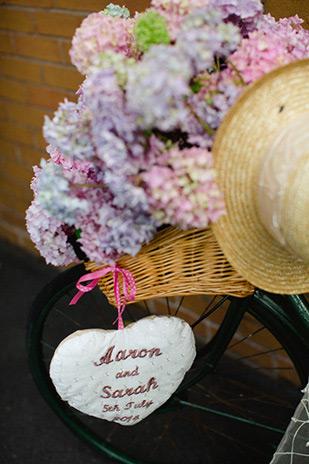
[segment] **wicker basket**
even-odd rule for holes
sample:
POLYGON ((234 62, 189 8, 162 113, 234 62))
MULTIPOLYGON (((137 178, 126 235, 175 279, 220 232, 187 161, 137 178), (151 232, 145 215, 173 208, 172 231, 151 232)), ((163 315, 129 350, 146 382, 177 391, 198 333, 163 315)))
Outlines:
MULTIPOLYGON (((119 259, 118 266, 131 272, 136 282, 137 289, 135 302, 165 296, 176 296, 205 294, 210 295, 222 294, 243 297, 250 295, 254 292, 254 287, 240 276, 231 266, 223 254, 210 227, 206 229, 183 231, 170 227, 158 232, 150 243, 143 246, 140 252, 134 257, 127 255, 119 259)), ((111 304, 115 305, 113 275, 110 273, 99 280, 99 286, 111 304)), ((98 265, 92 261, 85 264, 87 270, 94 271, 106 267, 106 265, 98 265)))

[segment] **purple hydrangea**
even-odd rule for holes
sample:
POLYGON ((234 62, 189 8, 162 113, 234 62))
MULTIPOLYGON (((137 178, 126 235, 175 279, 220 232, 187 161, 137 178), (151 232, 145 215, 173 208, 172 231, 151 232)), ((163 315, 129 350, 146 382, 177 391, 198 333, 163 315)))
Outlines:
POLYGON ((190 116, 184 122, 181 129, 188 133, 188 141, 193 144, 202 147, 211 147, 212 145, 215 133, 224 117, 227 113, 230 107, 244 88, 242 84, 237 84, 231 79, 225 79, 224 71, 220 73, 205 74, 199 78, 199 83, 201 86, 200 90, 189 97, 188 104, 192 110, 190 116))
POLYGON ((68 225, 74 225, 79 215, 85 214, 85 213, 89 207, 88 201, 84 198, 80 198, 71 186, 70 180, 65 177, 62 167, 54 163, 50 159, 49 163, 42 159, 41 165, 42 169, 39 175, 37 183, 37 200, 43 210, 44 210, 51 216, 68 225))
POLYGON ((60 103, 59 108, 55 113, 52 120, 46 115, 43 130, 43 134, 47 142, 57 148, 63 155, 73 159, 81 160, 85 160, 93 158, 95 154, 90 134, 90 122, 89 113, 87 110, 79 111, 77 104, 66 99, 64 103, 60 103))
POLYGON ((209 5, 210 8, 218 9, 222 13, 223 17, 226 22, 231 22, 236 25, 237 25, 239 29, 243 36, 247 36, 249 32, 257 29, 258 28, 263 15, 263 3, 259 0, 210 0, 209 5))
POLYGON ((114 205, 112 197, 108 198, 101 191, 93 190, 92 195, 92 203, 93 207, 89 214, 85 216, 80 224, 81 230, 81 236, 80 241, 82 249, 90 259, 98 263, 102 263, 113 265, 118 258, 125 254, 136 255, 144 242, 148 242, 153 236, 156 230, 156 224, 153 218, 141 208, 130 208, 126 205, 122 208, 114 205))
POLYGON ((187 17, 183 24, 180 32, 177 38, 177 47, 185 56, 189 58, 196 75, 197 74, 212 67, 216 58, 221 58, 229 56, 236 49, 240 42, 241 36, 237 27, 230 23, 226 23, 222 22, 220 12, 213 10, 197 10, 187 17))
POLYGON ((126 103, 124 93, 117 83, 117 79, 113 70, 98 70, 86 80, 83 87, 84 101, 88 108, 91 114, 91 136, 95 149, 97 157, 104 163, 107 170, 115 171, 129 174, 136 173, 144 152, 143 145, 146 141, 138 129, 136 123, 136 116, 128 107, 126 103))
POLYGON ((188 59, 177 48, 166 45, 152 46, 143 56, 136 66, 129 69, 128 74, 128 81, 126 87, 126 93, 128 106, 132 112, 137 115, 137 123, 140 128, 146 130, 154 127, 166 132, 174 129, 188 116, 188 109, 185 101, 186 97, 190 95, 191 91, 188 83, 193 74, 193 70, 188 59))

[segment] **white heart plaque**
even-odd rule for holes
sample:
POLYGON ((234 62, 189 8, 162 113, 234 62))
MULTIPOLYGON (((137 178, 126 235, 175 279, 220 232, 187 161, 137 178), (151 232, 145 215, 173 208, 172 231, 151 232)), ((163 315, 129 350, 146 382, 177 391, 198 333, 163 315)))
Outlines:
POLYGON ((76 331, 60 343, 55 352, 50 365, 50 376, 60 397, 76 409, 86 414, 125 425, 135 425, 167 401, 180 384, 193 362, 196 353, 194 335, 189 325, 180 318, 168 316, 150 316, 131 324, 122 330, 114 330, 92 329, 76 331))

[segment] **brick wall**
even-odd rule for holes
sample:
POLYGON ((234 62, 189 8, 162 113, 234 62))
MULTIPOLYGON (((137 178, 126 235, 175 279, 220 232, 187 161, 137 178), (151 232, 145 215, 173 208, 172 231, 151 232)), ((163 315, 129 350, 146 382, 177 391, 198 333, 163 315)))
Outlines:
MULTIPOLYGON (((75 92, 83 78, 71 64, 68 53, 74 31, 90 12, 103 10, 110 0, 0 0, 0 170, 0 236, 16 245, 34 251, 34 248, 25 229, 25 211, 31 202, 32 194, 29 186, 32 176, 32 166, 38 164, 45 151, 46 143, 42 136, 43 115, 52 115, 64 97, 75 101, 75 92)), ((144 10, 149 3, 145 0, 128 0, 124 2, 131 12, 144 10)))
MULTIPOLYGON (((32 166, 38 164, 45 151, 46 144, 42 136, 43 114, 51 115, 65 97, 75 100, 74 94, 83 78, 70 63, 68 52, 74 31, 90 12, 103 10, 110 0, 0 0, 0 161, 1 165, 0 184, 0 236, 16 245, 26 248, 36 253, 25 229, 25 211, 30 203, 32 196, 29 186, 32 175, 32 166)), ((266 0, 266 8, 277 17, 291 15, 297 13, 306 20, 306 26, 309 26, 309 8, 304 0, 291 0, 285 3, 278 0, 266 0)), ((144 10, 151 0, 126 0, 124 2, 131 12, 144 10)))

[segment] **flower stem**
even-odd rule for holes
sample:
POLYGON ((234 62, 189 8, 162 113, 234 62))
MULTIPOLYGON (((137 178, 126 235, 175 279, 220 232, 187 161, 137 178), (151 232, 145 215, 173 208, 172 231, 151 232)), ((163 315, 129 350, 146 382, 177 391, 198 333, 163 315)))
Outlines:
POLYGON ((100 188, 104 189, 109 188, 105 185, 101 184, 97 184, 85 183, 81 184, 75 183, 71 183, 72 187, 80 188, 84 187, 91 188, 100 188))
POLYGON ((228 60, 228 65, 229 63, 239 78, 242 85, 246 86, 246 83, 243 78, 240 72, 232 61, 228 60))
POLYGON ((208 134, 212 136, 214 134, 214 130, 201 118, 198 116, 188 102, 187 101, 187 105, 191 113, 198 121, 202 126, 208 134))

